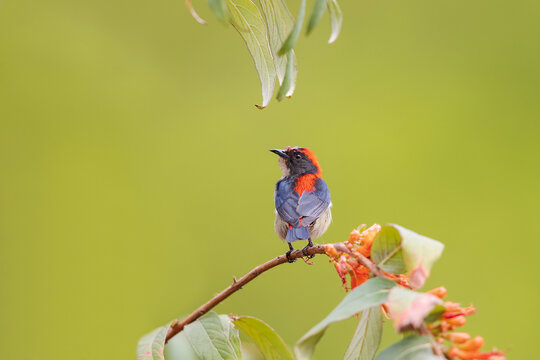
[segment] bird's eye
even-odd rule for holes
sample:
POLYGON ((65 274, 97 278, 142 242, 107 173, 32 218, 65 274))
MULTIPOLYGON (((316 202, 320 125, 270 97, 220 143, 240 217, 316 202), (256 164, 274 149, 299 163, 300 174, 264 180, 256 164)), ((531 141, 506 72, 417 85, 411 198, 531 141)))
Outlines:
POLYGON ((301 155, 298 153, 296 153, 295 156, 296 159, 301 159, 301 155))

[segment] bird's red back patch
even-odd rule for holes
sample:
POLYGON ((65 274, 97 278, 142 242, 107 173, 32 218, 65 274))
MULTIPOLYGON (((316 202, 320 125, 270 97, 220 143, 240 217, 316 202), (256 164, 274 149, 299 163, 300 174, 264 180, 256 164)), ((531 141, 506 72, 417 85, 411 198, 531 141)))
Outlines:
POLYGON ((315 183, 318 177, 317 174, 307 174, 300 176, 296 179, 295 186, 295 191, 301 196, 304 191, 308 191, 309 192, 314 190, 315 188, 315 183))

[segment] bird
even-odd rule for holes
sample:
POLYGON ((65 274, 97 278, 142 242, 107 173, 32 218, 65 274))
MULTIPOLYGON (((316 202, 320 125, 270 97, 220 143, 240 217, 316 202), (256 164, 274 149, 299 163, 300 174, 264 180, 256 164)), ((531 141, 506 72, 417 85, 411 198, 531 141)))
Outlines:
POLYGON ((297 259, 291 259, 290 254, 295 250, 291 243, 300 240, 308 240, 308 245, 302 249, 304 256, 311 258, 306 251, 313 246, 312 239, 322 236, 328 228, 332 218, 330 209, 332 204, 329 189, 326 183, 322 178, 322 171, 316 156, 312 150, 304 147, 288 147, 284 149, 269 149, 279 156, 279 166, 283 175, 275 185, 274 197, 275 207, 275 217, 274 230, 281 239, 287 242, 289 249, 285 254, 289 262, 293 262, 297 259))

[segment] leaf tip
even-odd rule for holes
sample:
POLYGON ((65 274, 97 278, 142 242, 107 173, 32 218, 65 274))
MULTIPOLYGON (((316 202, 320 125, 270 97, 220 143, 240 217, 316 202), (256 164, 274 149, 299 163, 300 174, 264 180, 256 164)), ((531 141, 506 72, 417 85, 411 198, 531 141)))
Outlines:
POLYGON ((337 35, 335 36, 331 36, 329 40, 328 39, 328 44, 332 44, 337 40, 338 36, 337 35))

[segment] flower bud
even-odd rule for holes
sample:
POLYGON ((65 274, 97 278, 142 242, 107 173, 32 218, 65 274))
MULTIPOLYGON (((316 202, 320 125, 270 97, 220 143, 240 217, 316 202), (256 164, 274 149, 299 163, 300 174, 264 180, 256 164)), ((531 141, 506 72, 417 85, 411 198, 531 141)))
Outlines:
POLYGON ((439 286, 441 287, 438 287, 428 291, 428 293, 433 295, 441 299, 447 296, 447 289, 443 286, 439 286))
POLYGON ((467 333, 461 332, 457 332, 455 333, 451 333, 447 334, 446 338, 450 341, 454 343, 459 344, 465 343, 465 342, 470 340, 471 336, 467 333))
POLYGON ((445 308, 446 306, 446 311, 447 313, 460 311, 461 310, 460 305, 461 304, 453 302, 447 301, 444 304, 445 308))
POLYGON ((475 356, 475 354, 473 353, 467 352, 454 347, 452 347, 448 352, 448 356, 453 359, 458 358, 464 360, 473 360, 475 356))
POLYGON ((480 336, 477 336, 472 339, 459 346, 460 349, 467 351, 476 351, 480 349, 485 343, 484 338, 480 336))
POLYGON ((459 327, 464 326, 466 322, 466 318, 462 315, 445 320, 447 321, 447 322, 455 327, 459 327))
POLYGON ((506 360, 506 357, 503 355, 493 355, 489 357, 488 360, 506 360))
POLYGON ((473 314, 476 313, 477 310, 471 305, 467 307, 461 309, 465 316, 468 316, 473 314))

